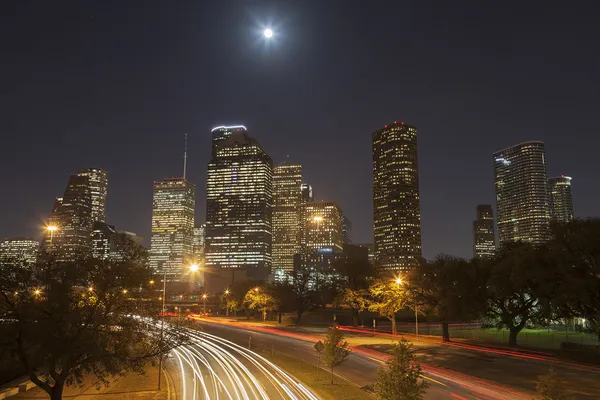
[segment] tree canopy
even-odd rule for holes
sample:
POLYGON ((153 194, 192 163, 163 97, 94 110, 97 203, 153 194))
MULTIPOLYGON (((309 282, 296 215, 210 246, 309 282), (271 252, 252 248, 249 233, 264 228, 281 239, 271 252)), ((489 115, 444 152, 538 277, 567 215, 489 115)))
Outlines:
POLYGON ((0 311, 2 322, 0 326, 0 351, 9 356, 15 356, 24 367, 31 381, 47 392, 53 400, 61 399, 64 385, 80 384, 85 374, 96 376, 98 383, 106 383, 109 377, 128 371, 143 372, 144 366, 150 358, 163 354, 173 347, 185 342, 185 336, 176 328, 166 329, 164 339, 160 340, 160 325, 157 320, 160 310, 158 302, 151 301, 148 270, 135 259, 131 260, 126 258, 109 263, 101 260, 86 259, 76 262, 56 262, 50 257, 43 257, 40 263, 31 267, 13 266, 3 266, 0 276, 0 311))

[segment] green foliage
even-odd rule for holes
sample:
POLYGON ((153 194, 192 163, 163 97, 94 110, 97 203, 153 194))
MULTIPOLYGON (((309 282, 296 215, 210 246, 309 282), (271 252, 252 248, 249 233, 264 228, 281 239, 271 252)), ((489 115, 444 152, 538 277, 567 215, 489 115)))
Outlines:
POLYGON ((349 344, 345 341, 343 332, 335 324, 329 328, 324 344, 324 348, 321 357, 324 364, 331 370, 331 384, 333 384, 333 369, 346 361, 350 355, 349 344))
POLYGON ((554 254, 559 258, 563 269, 569 269, 561 275, 562 282, 560 295, 554 299, 554 305, 559 317, 567 318, 576 317, 585 318, 600 338, 600 218, 577 219, 565 224, 556 224, 552 226, 553 239, 548 243, 554 250, 554 254))
POLYGON ((486 273, 475 260, 471 261, 451 256, 441 255, 430 262, 424 261, 409 273, 407 283, 416 298, 419 309, 424 311, 428 315, 438 316, 444 327, 444 340, 449 340, 448 322, 454 321, 473 320, 486 313, 485 303, 486 299, 486 273))
POLYGON ((392 321, 392 333, 396 335, 396 323, 395 314, 414 302, 408 286, 402 283, 398 283, 392 279, 387 279, 383 278, 376 281, 369 287, 369 292, 371 297, 371 301, 368 308, 371 312, 376 312, 392 321))
POLYGON ((304 271, 295 271, 291 276, 291 280, 286 282, 274 283, 271 290, 275 297, 280 301, 282 311, 296 311, 297 317, 296 324, 300 324, 302 320, 302 315, 313 306, 315 305, 315 292, 310 286, 311 281, 308 272, 304 271))
POLYGON ((419 364, 415 359, 411 350, 412 346, 408 341, 402 339, 393 349, 393 353, 384 366, 379 369, 374 387, 377 398, 383 400, 421 400, 428 386, 427 382, 420 380, 421 368, 419 364))
POLYGON ((41 263, 30 268, 4 266, 0 278, 0 317, 5 322, 0 325, 0 352, 17 357, 32 381, 48 393, 52 399, 61 399, 64 385, 80 384, 84 376, 90 374, 96 378, 98 384, 106 384, 110 377, 129 371, 142 372, 148 359, 163 354, 186 340, 182 332, 176 328, 168 329, 162 342, 160 338, 160 325, 157 320, 160 304, 147 300, 152 298, 149 286, 149 273, 145 266, 139 264, 139 258, 121 260, 109 263, 90 259, 67 263, 54 262, 51 257, 46 257, 41 263))
POLYGON ((346 306, 351 308, 353 313, 353 322, 354 326, 358 326, 358 313, 364 311, 368 306, 368 298, 367 300, 368 291, 363 289, 353 289, 345 288, 342 293, 337 296, 334 302, 334 305, 339 306, 346 306))
POLYGON ((526 243, 518 242, 505 245, 492 260, 486 264, 489 276, 487 282, 488 314, 497 321, 497 327, 507 327, 510 332, 508 345, 517 346, 517 334, 530 322, 541 322, 552 316, 551 304, 553 299, 558 295, 561 280, 560 268, 556 263, 556 257, 552 256, 550 249, 546 246, 536 246, 526 243))
POLYGON ((536 399, 541 400, 574 400, 573 396, 568 395, 564 385, 564 381, 557 376, 553 367, 551 367, 548 374, 540 376, 536 384, 536 389, 537 395, 536 399))
POLYGON ((249 309, 257 310, 261 313, 263 321, 265 321, 268 312, 278 309, 278 300, 269 293, 263 288, 256 287, 249 290, 246 294, 244 298, 244 304, 246 304, 249 309))

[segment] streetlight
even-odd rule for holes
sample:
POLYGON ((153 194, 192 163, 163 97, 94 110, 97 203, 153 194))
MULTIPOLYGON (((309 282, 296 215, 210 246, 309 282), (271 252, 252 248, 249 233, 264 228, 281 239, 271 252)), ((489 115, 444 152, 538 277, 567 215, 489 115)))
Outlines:
POLYGON ((91 286, 89 287, 88 288, 88 292, 93 292, 94 288, 91 286))
POLYGON ((199 266, 196 264, 192 264, 191 266, 190 264, 189 270, 192 272, 197 272, 199 270, 199 266))
POLYGON ((203 294, 203 297, 202 295, 204 302, 204 314, 206 317, 206 302, 207 294, 203 294))
POLYGON ((39 296, 41 294, 41 290, 39 289, 35 289, 34 291, 34 295, 39 296))
MULTIPOLYGON (((229 315, 229 305, 226 300, 225 302, 226 308, 226 317, 230 316, 229 315)), ((226 289, 224 292, 224 296, 226 297, 228 296, 230 292, 229 289, 226 289)))
MULTIPOLYGON (((415 326, 416 340, 418 341, 419 334, 418 325, 418 309, 416 297, 415 295, 415 302, 414 306, 415 310, 415 326)), ((395 282, 398 286, 402 284, 403 282, 402 278, 401 277, 397 277, 395 280, 395 282)))
POLYGON ((154 285, 155 281, 154 280, 150 280, 149 283, 150 285, 154 285))

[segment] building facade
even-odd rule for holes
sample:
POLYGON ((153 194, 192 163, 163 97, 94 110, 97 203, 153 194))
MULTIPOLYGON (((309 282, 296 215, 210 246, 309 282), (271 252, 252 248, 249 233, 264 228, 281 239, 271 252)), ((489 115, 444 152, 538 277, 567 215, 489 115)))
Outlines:
POLYGON ((500 245, 515 241, 522 241, 539 244, 549 240, 549 222, 550 218, 547 188, 547 176, 544 143, 540 141, 527 141, 493 153, 495 183, 497 223, 500 245))
POLYGON ((311 185, 306 183, 303 183, 301 187, 301 191, 302 201, 305 202, 313 202, 314 200, 314 196, 313 189, 311 185))
POLYGON ((373 167, 373 204, 374 226, 375 267, 379 269, 392 271, 406 270, 419 264, 422 255, 421 244, 420 202, 418 172, 417 135, 417 128, 406 124, 396 122, 376 131, 372 135, 373 167))
POLYGON ((301 252, 304 254, 313 254, 314 252, 325 253, 341 253, 343 250, 343 217, 341 208, 334 202, 323 202, 312 202, 303 204, 301 218, 301 252))
POLYGON ((36 263, 37 256, 40 243, 34 239, 18 237, 20 238, 9 238, 0 243, 0 263, 5 264, 19 266, 19 265, 30 266, 36 263))
POLYGON ((95 168, 80 169, 79 176, 87 176, 91 199, 91 217, 93 222, 97 221, 104 222, 106 218, 106 206, 107 196, 108 180, 107 171, 95 168))
POLYGON ((493 210, 491 205, 478 205, 476 209, 476 219, 473 223, 473 256, 476 258, 489 258, 493 257, 496 251, 496 242, 494 224, 493 210))
POLYGON ((193 239, 195 200, 195 185, 184 178, 169 178, 162 181, 154 181, 151 245, 149 255, 150 268, 157 274, 162 275, 166 273, 168 281, 181 281, 187 272, 187 267, 193 263, 193 239))
POLYGON ((553 177, 548 179, 548 193, 549 199, 550 217, 552 222, 565 223, 571 221, 574 217, 571 182, 572 178, 563 175, 558 177, 553 177))
POLYGON ((91 253, 93 258, 104 260, 109 260, 116 250, 117 232, 114 226, 106 224, 105 222, 97 221, 93 224, 93 229, 91 235, 92 248, 91 253))
POLYGON ((213 138, 214 155, 208 166, 205 253, 205 264, 207 268, 214 269, 216 274, 231 272, 231 281, 235 280, 236 270, 249 279, 266 280, 271 271, 272 241, 273 173, 272 160, 255 139, 249 136, 245 129, 240 129, 231 134, 227 139, 213 138))
POLYGON ((89 173, 79 173, 71 176, 62 198, 56 198, 48 223, 49 230, 45 234, 41 247, 44 252, 50 252, 57 261, 72 261, 90 255, 91 245, 91 235, 94 219, 92 196, 92 184, 89 173))
POLYGON ((351 221, 347 216, 343 216, 343 243, 346 244, 352 244, 352 230, 353 230, 351 221))
POLYGON ((204 223, 194 228, 193 243, 193 254, 194 262, 198 264, 204 263, 205 253, 205 241, 206 227, 204 223))
POLYGON ((298 253, 300 249, 300 220, 302 205, 302 166, 295 164, 284 163, 273 168, 273 239, 272 256, 273 260, 272 265, 278 276, 282 272, 289 273, 293 271, 294 265, 294 255, 298 253))

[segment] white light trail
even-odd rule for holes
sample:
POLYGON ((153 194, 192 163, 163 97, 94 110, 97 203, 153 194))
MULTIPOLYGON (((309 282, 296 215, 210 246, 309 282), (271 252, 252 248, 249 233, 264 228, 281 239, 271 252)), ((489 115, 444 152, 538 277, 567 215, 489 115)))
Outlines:
POLYGON ((227 400, 267 400, 271 399, 300 400, 318 400, 319 398, 303 385, 270 361, 256 353, 246 348, 216 336, 189 329, 188 333, 190 338, 190 344, 183 346, 172 351, 178 361, 182 379, 182 398, 196 400, 202 399, 227 400))

